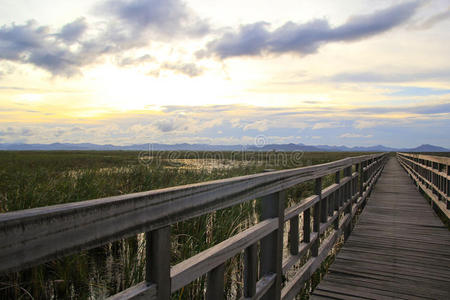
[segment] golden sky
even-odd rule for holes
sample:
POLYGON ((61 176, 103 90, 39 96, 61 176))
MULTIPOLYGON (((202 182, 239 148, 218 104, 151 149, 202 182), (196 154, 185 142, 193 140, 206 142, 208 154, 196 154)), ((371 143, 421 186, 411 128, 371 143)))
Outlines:
POLYGON ((449 131, 450 127, 450 7, 448 1, 291 1, 145 0, 95 1, 3 0, 0 5, 0 143, 81 143, 112 144, 173 143, 252 144, 256 136, 264 135, 271 143, 286 143, 364 145, 382 144, 395 147, 411 147, 426 143, 450 147, 449 131))

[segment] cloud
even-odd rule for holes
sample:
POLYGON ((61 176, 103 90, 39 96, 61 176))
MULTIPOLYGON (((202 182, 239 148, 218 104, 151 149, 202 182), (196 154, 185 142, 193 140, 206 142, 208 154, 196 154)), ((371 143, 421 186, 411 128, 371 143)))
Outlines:
POLYGON ((148 54, 143 55, 138 57, 129 57, 121 58, 117 59, 117 64, 122 67, 133 66, 139 65, 144 63, 154 61, 154 57, 148 54))
POLYGON ((32 20, 23 25, 17 25, 13 24, 9 26, 2 26, 0 30, 0 59, 24 63, 28 63, 47 70, 56 75, 72 76, 79 73, 78 66, 81 64, 80 57, 76 57, 70 50, 68 46, 61 42, 51 34, 49 28, 45 26, 38 26, 36 21, 32 20))
POLYGON ((263 132, 268 130, 270 125, 271 125, 268 120, 258 120, 256 121, 251 123, 244 126, 243 129, 245 131, 253 129, 258 131, 263 132))
POLYGON ((96 10, 96 12, 109 18, 112 17, 120 26, 120 28, 125 28, 131 36, 138 37, 146 36, 150 33, 159 38, 169 38, 177 36, 190 36, 188 37, 202 36, 209 32, 209 26, 207 22, 201 19, 192 12, 182 0, 135 0, 123 1, 109 0, 101 4, 96 10))
POLYGON ((370 128, 375 127, 381 125, 383 125, 379 123, 381 122, 370 120, 358 120, 354 122, 353 126, 358 129, 370 128))
MULTIPOLYGON (((105 55, 117 54, 132 49, 139 48, 149 45, 151 41, 169 39, 175 37, 196 37, 201 36, 209 32, 209 24, 198 17, 180 0, 133 0, 129 1, 106 1, 95 10, 99 15, 107 18, 95 26, 89 25, 85 18, 79 18, 63 26, 58 31, 53 31, 47 26, 39 26, 37 21, 31 20, 22 25, 11 24, 0 27, 0 60, 6 60, 31 65, 49 71, 52 75, 69 77, 81 74, 82 67, 96 63, 105 55)), ((137 58, 125 58, 117 63, 121 66, 136 64, 151 60, 151 57, 145 55, 137 58)), ((183 72, 193 74, 197 70, 184 66, 183 72)))
MULTIPOLYGON (((189 77, 194 77, 202 75, 203 71, 203 69, 195 64, 193 63, 187 63, 179 62, 175 63, 165 62, 167 63, 163 63, 160 67, 161 69, 173 71, 180 74, 186 75, 189 77)), ((159 73, 158 71, 158 75, 159 77, 159 73)))
POLYGON ((207 46, 208 50, 198 52, 199 57, 205 56, 214 53, 220 57, 223 58, 246 55, 260 55, 267 46, 267 43, 270 38, 270 34, 266 28, 269 24, 266 22, 260 22, 242 26, 237 33, 229 32, 225 33, 220 39, 210 42, 207 46))
POLYGON ((8 127, 4 129, 0 129, 0 136, 7 137, 13 137, 13 138, 21 136, 22 137, 34 136, 35 132, 29 128, 18 128, 8 127))
POLYGON ((158 130, 162 132, 169 132, 174 131, 180 127, 182 125, 173 120, 161 120, 156 122, 155 121, 155 125, 158 130))
POLYGON ((267 53, 274 54, 293 53, 304 55, 315 53, 323 45, 330 42, 337 42, 341 41, 348 42, 367 38, 385 32, 398 26, 404 23, 414 14, 420 3, 419 1, 412 1, 380 10, 370 14, 355 16, 348 19, 347 22, 340 26, 332 28, 326 19, 316 19, 306 23, 300 24, 291 21, 272 31, 268 31, 269 24, 265 22, 259 22, 252 24, 241 26, 237 32, 227 32, 221 37, 208 43, 205 49, 198 52, 199 57, 215 55, 222 59, 238 56, 253 56, 262 55, 267 53))
POLYGON ((69 44, 73 43, 80 39, 85 32, 88 28, 88 25, 85 19, 86 18, 80 18, 76 20, 63 26, 60 32, 55 35, 65 42, 69 44))
POLYGON ((317 130, 317 129, 332 128, 340 127, 342 126, 338 123, 334 122, 318 122, 313 125, 312 129, 317 130))
POLYGON ((385 95, 392 96, 422 96, 437 95, 441 95, 450 94, 450 89, 438 89, 434 88, 418 87, 398 87, 396 91, 388 93, 385 95))
POLYGON ((361 82, 372 83, 395 82, 407 82, 416 81, 439 80, 446 80, 450 79, 450 71, 446 69, 441 70, 423 71, 413 71, 401 73, 389 72, 375 72, 371 71, 361 72, 349 72, 339 73, 332 76, 324 79, 336 82, 361 82))
POLYGON ((344 133, 346 134, 342 134, 338 137, 343 138, 370 138, 374 136, 372 135, 366 135, 350 133, 344 133))
MULTIPOLYGON (((330 145, 345 142, 346 146, 377 144, 403 146, 407 145, 414 146, 424 143, 432 143, 448 147, 448 138, 443 134, 449 127, 450 104, 441 103, 433 105, 386 107, 380 112, 381 107, 368 107, 357 110, 340 107, 326 107, 324 111, 300 115, 288 113, 293 112, 302 113, 303 107, 265 107, 238 105, 186 106, 172 106, 158 107, 157 111, 147 110, 128 112, 112 112, 93 119, 51 119, 45 116, 37 116, 34 112, 30 119, 35 121, 34 125, 11 122, 6 118, 0 126, 0 137, 6 143, 21 141, 29 143, 78 142, 89 142, 99 144, 111 143, 115 145, 153 143, 188 143, 203 142, 215 144, 225 143, 244 144, 249 143, 253 144, 255 137, 262 134, 257 129, 264 129, 264 136, 269 138, 269 142, 298 143, 301 135, 301 142, 306 144, 325 143, 330 145), (313 128, 315 124, 337 123, 339 127, 330 127, 320 131, 320 135, 313 128), (370 132, 364 129, 370 127, 370 132)), ((12 106, 11 110, 3 112, 4 108, 0 109, 0 118, 15 114, 12 106)), ((23 113, 23 107, 16 107, 23 118, 32 115, 23 113)))
POLYGON ((438 23, 439 23, 448 19, 450 19, 450 6, 449 6, 446 11, 436 14, 430 17, 424 21, 420 24, 412 26, 412 28, 420 30, 424 30, 429 29, 438 23))
POLYGON ((419 105, 399 106, 394 106, 372 107, 363 107, 359 108, 351 109, 352 112, 365 115, 370 114, 378 114, 401 113, 423 115, 429 115, 446 113, 450 113, 450 103, 438 103, 436 104, 419 105))

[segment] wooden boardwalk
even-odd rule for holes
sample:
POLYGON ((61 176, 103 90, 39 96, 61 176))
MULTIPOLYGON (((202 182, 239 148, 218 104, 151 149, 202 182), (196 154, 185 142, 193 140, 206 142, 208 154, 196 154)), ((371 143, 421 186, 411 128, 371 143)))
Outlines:
POLYGON ((418 191, 410 179, 395 158, 390 158, 354 230, 330 268, 328 273, 313 292, 312 299, 450 299, 450 233, 433 211, 425 199, 418 191))

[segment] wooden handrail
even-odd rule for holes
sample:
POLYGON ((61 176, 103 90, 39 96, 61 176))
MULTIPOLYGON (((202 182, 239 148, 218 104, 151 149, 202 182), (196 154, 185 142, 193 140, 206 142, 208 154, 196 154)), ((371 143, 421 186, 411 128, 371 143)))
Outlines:
POLYGON ((399 152, 398 155, 411 158, 418 159, 426 160, 432 162, 448 165, 450 164, 450 157, 442 156, 425 155, 421 154, 411 153, 405 153, 399 152))
MULTIPOLYGON (((387 154, 375 154, 348 158, 328 163, 306 167, 251 175, 106 198, 25 210, 0 214, 0 274, 22 269, 139 233, 146 232, 148 241, 147 260, 147 281, 114 296, 129 299, 145 294, 154 299, 169 299, 171 293, 206 273, 208 274, 208 289, 220 287, 220 279, 223 272, 223 264, 233 255, 245 250, 246 260, 250 262, 245 283, 246 297, 255 298, 265 295, 272 295, 273 299, 290 299, 293 292, 297 290, 300 281, 308 278, 326 257, 328 251, 342 232, 348 233, 351 229, 351 221, 356 210, 363 205, 386 161, 387 154), (170 254, 167 250, 167 243, 170 239, 170 225, 256 198, 263 199, 261 222, 213 247, 208 249, 177 265, 170 267, 170 254), (304 226, 304 240, 299 243, 299 235, 290 235, 290 239, 297 239, 298 251, 291 249, 291 255, 282 262, 282 239, 285 222, 297 222, 301 213, 305 219, 309 217, 314 206, 314 232, 304 226), (284 210, 285 189, 309 180, 316 180, 316 194, 293 207, 284 210), (305 255, 309 248, 313 249, 313 257, 307 268, 303 267, 299 272, 305 272, 295 285, 286 285, 281 292, 282 275, 305 255), (261 253, 267 258, 260 263, 261 274, 256 276, 256 244, 261 246, 261 253), (320 186, 321 178, 331 174, 336 176, 336 183, 322 190, 320 186), (319 238, 330 226, 334 226, 333 233, 321 243, 319 238), (357 165, 357 172, 351 173, 353 165, 357 165), (342 169, 345 177, 339 179, 342 169), (346 217, 339 218, 343 211, 346 217)), ((215 298, 218 293, 206 293, 215 298)))
POLYGON ((450 157, 445 157, 435 156, 404 153, 397 153, 397 157, 401 165, 407 172, 418 187, 420 189, 430 198, 434 208, 438 209, 448 219, 450 219, 450 157))

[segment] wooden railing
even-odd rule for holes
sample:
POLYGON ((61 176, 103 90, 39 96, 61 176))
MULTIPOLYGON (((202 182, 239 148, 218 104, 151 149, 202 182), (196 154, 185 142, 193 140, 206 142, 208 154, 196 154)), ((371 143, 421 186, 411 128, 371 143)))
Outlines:
POLYGON ((146 232, 146 281, 111 297, 113 299, 128 299, 144 297, 151 299, 169 299, 171 294, 203 275, 207 274, 206 299, 223 299, 224 273, 224 263, 238 253, 244 252, 245 258, 244 281, 244 296, 250 299, 293 299, 313 273, 322 263, 342 233, 347 237, 352 227, 352 219, 358 209, 364 204, 386 161, 386 153, 347 158, 333 162, 301 168, 277 171, 131 194, 87 201, 25 210, 0 214, 0 273, 16 271, 76 252, 95 247, 126 237, 146 232), (170 266, 170 225, 254 199, 261 201, 261 214, 259 223, 204 251, 174 266, 170 266), (310 180, 315 180, 315 194, 285 210, 286 189, 310 180), (283 234, 285 222, 290 222, 289 241, 289 256, 283 260, 283 234), (283 275, 304 257, 308 259, 287 282, 283 282, 283 275), (333 174, 336 182, 322 190, 322 177, 333 174), (303 220, 303 237, 301 242, 298 223, 301 216, 303 220))
POLYGON ((417 186, 431 199, 434 208, 439 209, 447 219, 450 219, 450 158, 446 157, 425 155, 406 153, 397 153, 398 160, 414 181, 417 186))

